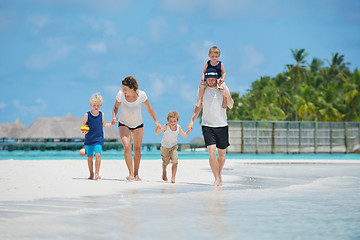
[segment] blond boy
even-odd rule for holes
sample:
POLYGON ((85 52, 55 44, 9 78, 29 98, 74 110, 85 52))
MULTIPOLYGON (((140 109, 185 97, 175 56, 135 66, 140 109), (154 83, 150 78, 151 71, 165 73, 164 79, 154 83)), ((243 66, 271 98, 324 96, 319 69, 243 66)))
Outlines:
POLYGON ((172 173, 171 182, 175 184, 175 178, 177 170, 178 158, 178 154, 177 150, 178 148, 177 141, 177 137, 179 133, 182 137, 186 138, 190 134, 191 130, 187 130, 186 134, 178 124, 179 119, 179 115, 176 111, 172 111, 168 113, 167 118, 168 123, 163 125, 162 127, 157 127, 155 131, 156 135, 159 135, 162 131, 164 134, 161 143, 161 154, 163 163, 162 166, 163 169, 162 178, 164 181, 168 181, 167 176, 166 169, 168 164, 171 163, 172 165, 172 173))
MULTIPOLYGON (((213 78, 217 77, 217 88, 221 90, 226 88, 228 92, 229 91, 224 81, 225 81, 226 73, 224 66, 224 65, 220 60, 219 62, 220 53, 220 49, 216 46, 214 46, 209 49, 209 53, 208 55, 210 59, 210 60, 206 62, 203 69, 201 81, 199 87, 198 97, 196 105, 196 107, 200 107, 201 104, 203 99, 204 91, 207 86, 206 80, 205 77, 206 72, 210 69, 218 74, 213 78)), ((233 100, 224 96, 223 97, 223 103, 222 107, 224 108, 228 107, 231 109, 233 106, 233 100), (226 102, 230 100, 229 104, 226 102)))
POLYGON ((101 179, 99 173, 101 161, 101 155, 104 144, 103 127, 110 127, 113 125, 110 123, 106 123, 104 115, 101 111, 99 111, 100 107, 102 106, 103 100, 102 96, 97 93, 91 96, 90 101, 90 105, 92 109, 85 114, 82 123, 83 126, 88 124, 89 130, 87 131, 81 130, 82 133, 85 134, 85 139, 84 143, 85 147, 85 153, 88 158, 88 164, 90 175, 89 179, 94 179, 93 162, 93 156, 95 155, 96 160, 95 163, 95 179, 101 179))

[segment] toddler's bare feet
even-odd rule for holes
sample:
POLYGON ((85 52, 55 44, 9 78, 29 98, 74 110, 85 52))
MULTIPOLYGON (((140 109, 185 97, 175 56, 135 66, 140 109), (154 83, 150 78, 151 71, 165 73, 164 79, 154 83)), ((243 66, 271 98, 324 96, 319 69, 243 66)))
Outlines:
POLYGON ((94 173, 90 173, 90 177, 87 179, 92 180, 94 179, 94 173))

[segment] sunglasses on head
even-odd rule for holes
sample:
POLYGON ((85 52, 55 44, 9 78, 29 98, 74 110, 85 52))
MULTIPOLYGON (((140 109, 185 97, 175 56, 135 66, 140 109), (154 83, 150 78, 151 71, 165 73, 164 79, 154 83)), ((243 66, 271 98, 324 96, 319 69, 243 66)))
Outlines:
POLYGON ((124 80, 125 84, 126 85, 131 88, 133 85, 131 81, 129 81, 131 80, 127 78, 124 80))

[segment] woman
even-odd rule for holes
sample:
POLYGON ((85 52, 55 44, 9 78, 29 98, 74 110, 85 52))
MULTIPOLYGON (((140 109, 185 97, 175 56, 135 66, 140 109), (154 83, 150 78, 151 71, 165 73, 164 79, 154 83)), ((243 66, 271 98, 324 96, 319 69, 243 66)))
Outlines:
POLYGON ((138 171, 139 169, 141 157, 141 151, 143 135, 143 123, 141 111, 141 104, 143 104, 154 121, 156 128, 160 128, 161 126, 158 121, 155 113, 148 100, 145 92, 138 90, 138 84, 136 79, 132 76, 127 76, 122 82, 122 91, 119 91, 116 97, 116 101, 112 111, 113 117, 112 124, 116 124, 118 120, 117 115, 120 104, 121 106, 121 112, 119 118, 119 133, 123 145, 125 162, 129 171, 129 176, 125 178, 131 180, 141 181, 138 171), (132 159, 131 148, 131 133, 133 140, 134 162, 132 159))

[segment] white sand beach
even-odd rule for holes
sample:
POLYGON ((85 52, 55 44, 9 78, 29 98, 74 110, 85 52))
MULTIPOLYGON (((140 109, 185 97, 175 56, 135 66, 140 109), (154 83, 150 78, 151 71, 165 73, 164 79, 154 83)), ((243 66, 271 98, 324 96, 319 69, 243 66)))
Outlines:
MULTIPOLYGON (((100 173, 103 179, 97 181, 87 179, 89 175, 86 160, 0 160, 0 239, 170 239, 328 239, 358 239, 360 235, 360 204, 359 200, 360 160, 292 160, 230 159, 226 162, 223 173, 224 187, 210 187, 213 177, 207 160, 180 160, 175 184, 161 180, 161 160, 142 160, 140 170, 142 182, 126 181, 127 171, 124 160, 102 160, 100 173)), ((170 165, 167 176, 170 177, 170 165)))
MULTIPOLYGON (((123 191, 145 188, 159 188, 170 182, 165 182, 161 179, 162 173, 161 166, 162 160, 145 160, 141 161, 140 172, 141 182, 131 181, 126 181, 125 178, 128 174, 124 160, 102 160, 100 172, 102 180, 88 180, 89 175, 86 158, 83 160, 6 160, 0 161, 0 201, 25 201, 44 198, 70 198, 86 196, 95 196, 112 194, 116 194, 123 191)), ((197 184, 209 185, 214 181, 212 173, 207 160, 183 160, 179 163, 175 185, 197 184)), ((270 163, 281 164, 310 163, 308 160, 297 160, 281 159, 277 160, 231 159, 226 162, 224 169, 224 173, 229 169, 234 169, 234 165, 270 163)), ((360 163, 360 161, 350 160, 310 160, 311 164, 335 163, 360 163)), ((241 180, 241 176, 236 176, 224 174, 223 178, 225 186, 230 184, 234 181, 241 180)), ((171 173, 171 163, 168 167, 168 178, 170 181, 171 173)))
MULTIPOLYGON (((113 194, 128 190, 134 190, 142 188, 157 188, 167 183, 162 180, 161 160, 142 160, 139 174, 143 181, 139 182, 133 181, 126 181, 125 178, 128 174, 124 160, 102 160, 100 172, 102 180, 88 180, 89 175, 87 163, 86 159, 83 160, 8 160, 0 161, 0 201, 24 201, 45 198, 69 198, 87 196, 95 196, 113 194)), ((207 160, 184 160, 179 165, 175 184, 185 184, 189 183, 210 184, 213 182, 213 177, 207 160)), ((170 181, 171 173, 171 164, 168 167, 168 178, 170 181)), ((226 176, 224 180, 230 180, 231 176, 226 176)), ((230 162, 227 167, 232 167, 230 162)))

